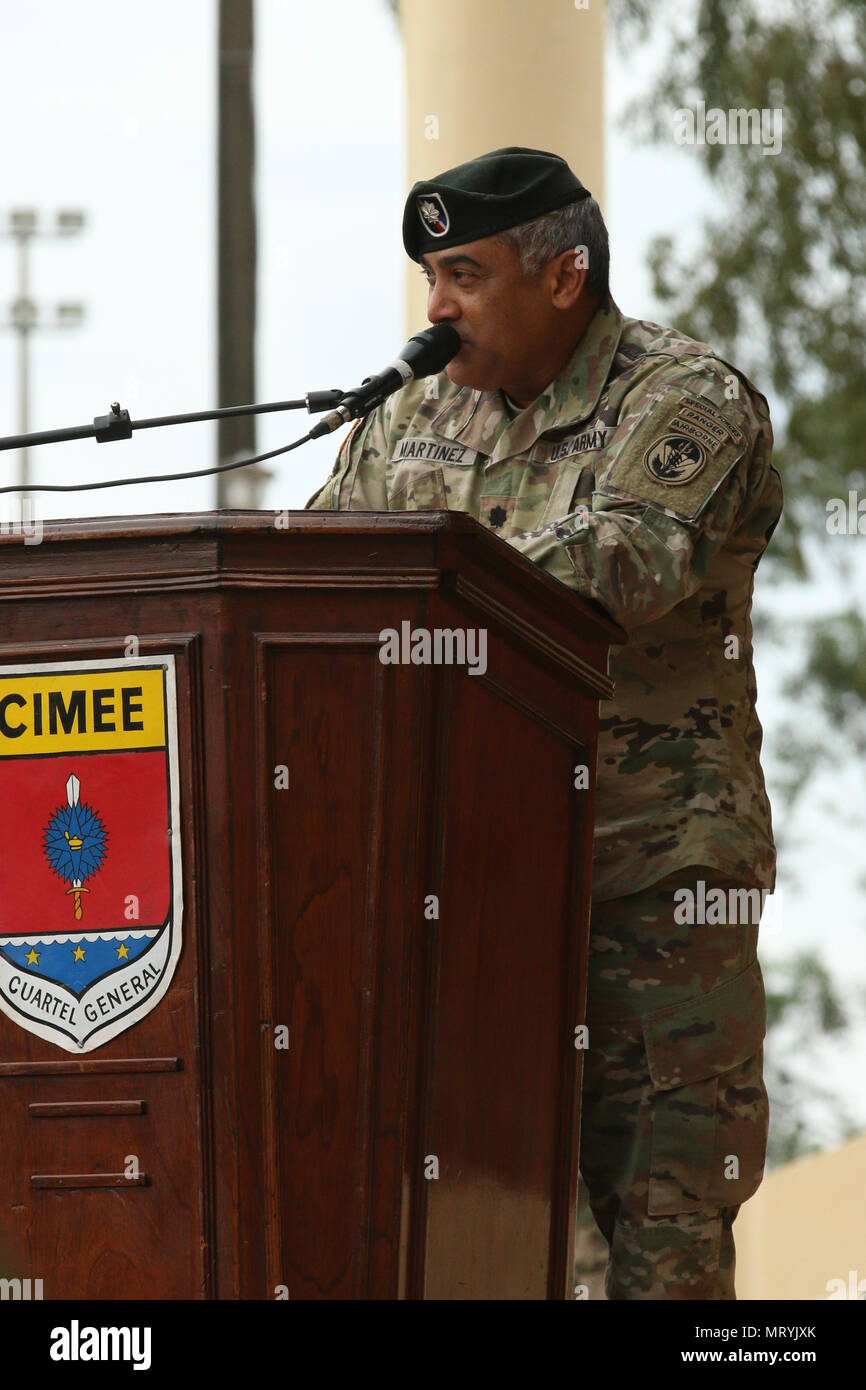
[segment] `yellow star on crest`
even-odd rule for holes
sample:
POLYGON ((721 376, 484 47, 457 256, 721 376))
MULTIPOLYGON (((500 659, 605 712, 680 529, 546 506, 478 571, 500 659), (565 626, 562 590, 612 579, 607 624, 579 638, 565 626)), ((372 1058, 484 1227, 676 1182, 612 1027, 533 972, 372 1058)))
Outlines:
POLYGON ((39 955, 32 947, 26 958, 27 963, 31 965, 38 965, 39 955))
POLYGON ((117 954, 119 959, 128 959, 128 951, 124 942, 117 950, 117 954))
POLYGON ((85 952, 79 943, 76 948, 74 955, 74 961, 83 961, 85 958, 85 952))

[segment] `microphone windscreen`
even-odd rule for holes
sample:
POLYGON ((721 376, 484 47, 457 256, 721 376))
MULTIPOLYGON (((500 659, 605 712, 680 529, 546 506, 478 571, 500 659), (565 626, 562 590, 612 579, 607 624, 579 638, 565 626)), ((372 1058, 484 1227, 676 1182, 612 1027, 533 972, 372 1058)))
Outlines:
POLYGON ((415 379, 440 373, 460 349, 462 341, 456 329, 450 323, 442 322, 413 335, 400 354, 400 358, 410 366, 415 379))

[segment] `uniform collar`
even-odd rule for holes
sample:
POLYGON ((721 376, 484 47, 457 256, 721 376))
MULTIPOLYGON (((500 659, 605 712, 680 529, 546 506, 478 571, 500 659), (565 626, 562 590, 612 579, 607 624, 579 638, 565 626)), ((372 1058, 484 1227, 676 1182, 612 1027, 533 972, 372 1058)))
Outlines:
POLYGON ((433 419, 430 424, 435 431, 497 461, 525 452, 548 430, 580 424, 595 411, 619 344, 623 326, 623 315, 610 298, 594 315, 562 371, 532 404, 515 417, 510 417, 499 391, 477 391, 462 387, 433 419))

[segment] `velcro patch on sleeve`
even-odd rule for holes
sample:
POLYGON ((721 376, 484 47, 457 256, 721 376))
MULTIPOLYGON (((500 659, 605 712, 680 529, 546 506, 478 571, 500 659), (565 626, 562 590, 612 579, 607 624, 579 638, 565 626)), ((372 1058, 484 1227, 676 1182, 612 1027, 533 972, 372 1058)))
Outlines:
POLYGON ((684 522, 695 523, 732 468, 747 451, 747 435, 711 401, 676 386, 665 390, 630 422, 627 416, 618 425, 623 437, 611 441, 608 467, 598 478, 596 493, 618 500, 636 500, 658 508, 684 522))

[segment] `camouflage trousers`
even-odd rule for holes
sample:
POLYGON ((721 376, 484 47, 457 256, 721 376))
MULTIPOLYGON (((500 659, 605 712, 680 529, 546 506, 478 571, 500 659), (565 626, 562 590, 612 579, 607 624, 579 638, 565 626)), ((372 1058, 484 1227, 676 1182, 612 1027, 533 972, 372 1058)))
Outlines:
MULTIPOLYGON (((608 1247, 603 1289, 608 1299, 734 1300, 735 1255, 732 1226, 740 1206, 760 1185, 765 1159, 769 1112, 762 1071, 766 1010, 757 946, 760 894, 709 867, 691 866, 639 892, 592 906, 588 979, 588 1045, 584 1057, 580 1167, 593 1218, 608 1247), (687 921, 688 899, 681 890, 691 891, 695 921, 687 921)), ((591 1289, 591 1267, 581 1269, 581 1250, 588 1252, 584 1213, 583 1241, 579 1213, 575 1283, 591 1289)))

